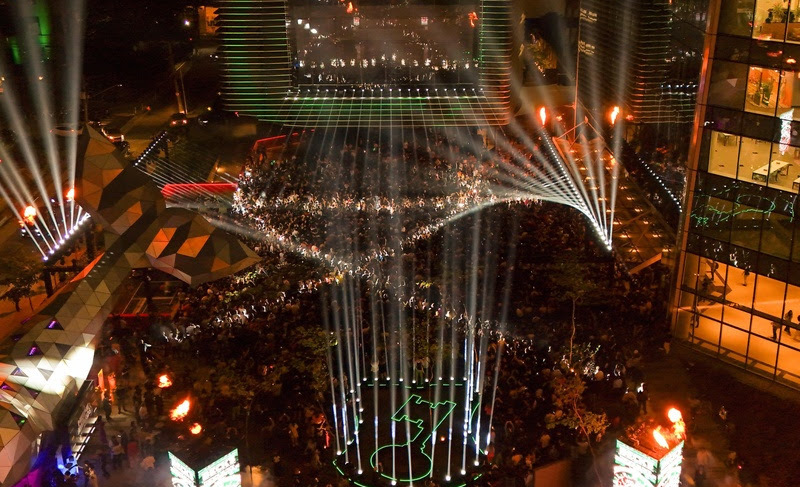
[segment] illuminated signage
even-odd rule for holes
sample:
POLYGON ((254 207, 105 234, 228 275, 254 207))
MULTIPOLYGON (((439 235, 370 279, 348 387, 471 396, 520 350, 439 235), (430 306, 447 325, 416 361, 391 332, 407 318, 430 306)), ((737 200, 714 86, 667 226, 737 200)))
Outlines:
POLYGON ((429 21, 428 17, 424 16, 419 20, 421 20, 421 24, 422 26, 426 26, 428 25, 429 21))
POLYGON ((200 487, 241 487, 240 467, 238 455, 238 449, 235 449, 230 452, 198 472, 200 487))
POLYGON ((614 487, 655 487, 657 484, 657 467, 658 461, 621 441, 617 439, 617 446, 614 469, 614 487))
POLYGON ((168 456, 170 464, 170 473, 172 477, 172 483, 174 487, 196 487, 196 476, 194 471, 187 465, 171 452, 168 452, 168 456))
POLYGON ((657 487, 679 487, 680 484, 682 460, 682 452, 684 443, 682 442, 660 460, 658 482, 657 487))
POLYGON ((679 444, 664 456, 660 461, 617 439, 617 445, 614 469, 613 487, 678 487, 680 482, 683 442, 679 444))

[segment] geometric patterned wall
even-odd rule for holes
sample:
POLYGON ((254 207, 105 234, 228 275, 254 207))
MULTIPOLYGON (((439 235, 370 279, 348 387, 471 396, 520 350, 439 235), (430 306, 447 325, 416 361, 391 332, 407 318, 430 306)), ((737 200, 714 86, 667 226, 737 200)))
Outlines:
POLYGON ((92 365, 97 336, 114 303, 116 293, 133 268, 156 267, 194 286, 245 269, 259 260, 255 253, 231 235, 212 226, 200 215, 181 208, 167 208, 163 198, 152 180, 123 160, 104 136, 87 126, 80 140, 85 152, 76 179, 76 200, 106 232, 106 251, 49 300, 16 332, 0 344, 0 484, 11 485, 29 471, 33 443, 40 432, 54 429, 54 420, 66 396, 75 393, 86 378, 92 365))

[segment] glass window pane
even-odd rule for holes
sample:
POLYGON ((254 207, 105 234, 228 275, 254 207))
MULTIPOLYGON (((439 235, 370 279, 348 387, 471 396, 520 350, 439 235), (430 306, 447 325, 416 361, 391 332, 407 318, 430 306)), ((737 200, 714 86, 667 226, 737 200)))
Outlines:
POLYGON ((748 273, 745 277, 745 270, 734 266, 729 266, 727 282, 728 290, 726 297, 727 300, 737 304, 748 308, 752 307, 753 293, 755 285, 755 275, 748 273))
POLYGON ((676 323, 673 331, 676 337, 687 340, 691 333, 694 322, 694 318, 696 315, 692 310, 694 306, 695 298, 694 294, 682 291, 680 301, 680 306, 678 310, 676 323))
MULTIPOLYGON (((800 352, 796 349, 785 346, 781 346, 778 358, 778 364, 779 374, 781 374, 783 379, 796 384, 800 383, 800 352)), ((790 343, 795 346, 799 345, 797 341, 792 340, 790 343)))
MULTIPOLYGON (((772 328, 769 322, 765 320, 758 319, 759 323, 759 328, 764 328, 766 334, 763 338, 756 335, 751 335, 748 351, 748 365, 759 371, 770 375, 774 373, 774 365, 776 360, 777 348, 777 343, 770 339, 772 332, 772 328)), ((756 328, 756 317, 754 317, 754 323, 753 327, 756 328)))
POLYGON ((750 48, 749 64, 768 67, 781 67, 782 63, 782 56, 785 44, 776 42, 769 40, 752 40, 750 48))
POLYGON ((800 226, 795 221, 795 227, 793 240, 792 261, 796 262, 800 262, 800 226))
POLYGON ((715 59, 721 59, 733 61, 747 62, 749 58, 751 40, 739 37, 723 36, 718 36, 716 46, 715 59))
POLYGON ((747 80, 748 66, 744 64, 735 63, 723 61, 714 61, 713 66, 709 89, 708 104, 715 105, 741 110, 743 105, 743 99, 745 95, 747 87, 747 80))
POLYGON ((769 213, 764 216, 762 225, 761 252, 784 259, 789 259, 791 249, 792 231, 792 219, 788 216, 775 213, 769 213))
POLYGON ((787 321, 791 321, 792 334, 800 341, 800 287, 789 285, 787 288, 787 294, 784 309, 784 318, 787 321), (793 311, 791 320, 787 319, 786 314, 789 310, 793 311))
POLYGON ((724 307, 724 322, 729 325, 745 331, 749 331, 751 313, 729 306, 724 307))
MULTIPOLYGON (((730 263, 740 269, 749 269, 751 273, 755 269, 757 260, 757 254, 750 250, 734 245, 729 246, 730 253, 729 260, 730 263)), ((743 279, 741 283, 744 286, 752 283, 752 281, 743 279)))
POLYGON ((735 179, 737 175, 739 148, 740 147, 741 137, 731 134, 715 131, 711 131, 711 135, 708 171, 712 173, 735 179))
POLYGON ((757 264, 756 271, 759 275, 763 275, 770 278, 780 280, 786 282, 787 280, 788 262, 784 260, 762 252, 759 256, 757 264))
POLYGON ((693 331, 692 342, 708 350, 716 352, 718 349, 720 334, 720 323, 701 315, 699 318, 698 324, 693 331))
POLYGON ((720 10, 719 32, 739 36, 750 36, 752 27, 754 6, 755 0, 734 0, 730 1, 721 2, 720 10))
POLYGON ((704 195, 699 195, 695 199, 690 221, 692 231, 719 240, 726 241, 730 238, 731 215, 733 207, 733 203, 729 201, 704 195))
POLYGON ((787 41, 796 43, 800 42, 800 9, 798 9, 797 1, 796 0, 792 2, 791 12, 789 12, 787 22, 788 20, 786 38, 787 41))
MULTIPOLYGON (((796 192, 800 182, 800 148, 789 145, 792 131, 792 122, 784 117, 790 117, 794 110, 789 110, 783 114, 780 123, 780 136, 779 143, 773 144, 771 156, 771 163, 770 173, 775 175, 768 179, 769 186, 777 188, 784 191, 792 191, 796 192)), ((800 116, 800 109, 797 114, 800 116)))
POLYGON ((789 0, 757 0, 755 9, 754 22, 753 37, 766 40, 785 40, 786 21, 789 14, 788 8, 789 0))
POLYGON ((769 163, 771 148, 771 143, 766 141, 746 137, 742 137, 740 147, 739 162, 738 179, 765 185, 768 179, 777 177, 770 172, 769 163))
POLYGON ((700 258, 696 254, 686 253, 683 278, 683 285, 692 289, 696 289, 699 274, 698 270, 698 266, 700 258))
POLYGON ((755 295, 753 308, 766 313, 776 320, 782 319, 786 285, 784 282, 761 275, 758 275, 756 281, 755 295))
POLYGON ((749 335, 748 333, 737 328, 726 326, 722 326, 722 335, 720 345, 721 349, 720 352, 726 354, 730 358, 740 362, 744 362, 747 354, 748 342, 749 335))
POLYGON ((779 107, 778 114, 781 115, 789 113, 788 118, 792 120, 800 120, 800 71, 783 71, 781 77, 780 90, 778 104, 779 107))
POLYGON ((749 70, 745 103, 745 110, 751 112, 757 113, 770 116, 774 116, 776 112, 780 75, 778 70, 751 66, 749 70))

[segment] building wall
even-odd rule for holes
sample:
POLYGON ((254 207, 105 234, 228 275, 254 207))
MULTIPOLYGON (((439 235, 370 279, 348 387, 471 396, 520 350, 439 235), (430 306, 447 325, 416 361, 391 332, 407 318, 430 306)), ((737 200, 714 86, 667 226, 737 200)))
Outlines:
POLYGON ((580 41, 579 95, 584 105, 601 113, 615 105, 621 105, 626 116, 632 116, 634 124, 690 123, 693 116, 700 60, 697 47, 702 46, 708 0, 625 0, 614 2, 599 0, 584 0, 581 4, 580 41))
POLYGON ((780 17, 793 21, 795 15, 770 13, 775 0, 713 1, 709 11, 709 28, 705 42, 706 56, 698 99, 690 161, 690 174, 682 236, 682 250, 674 298, 674 334, 704 351, 752 371, 800 388, 800 208, 800 81, 800 23, 780 21, 780 17))

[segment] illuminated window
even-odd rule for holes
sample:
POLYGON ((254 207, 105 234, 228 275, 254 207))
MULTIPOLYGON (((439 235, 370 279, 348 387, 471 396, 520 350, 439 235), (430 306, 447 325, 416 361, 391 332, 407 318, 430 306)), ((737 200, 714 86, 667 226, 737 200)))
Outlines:
POLYGON ((741 143, 741 137, 735 135, 722 132, 712 131, 710 145, 708 170, 710 173, 717 174, 734 179, 737 177, 738 161, 739 150, 741 143))
POLYGON ((776 112, 780 74, 778 70, 767 69, 759 67, 751 66, 749 70, 747 84, 745 103, 745 110, 751 112, 767 115, 774 116, 776 112))
POLYGON ((774 40, 783 41, 785 37, 786 31, 787 20, 794 20, 795 12, 789 10, 789 0, 757 0, 755 5, 753 37, 765 40, 774 40))

